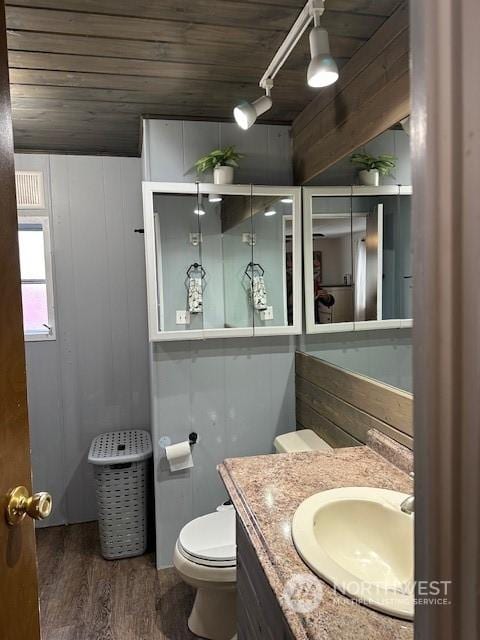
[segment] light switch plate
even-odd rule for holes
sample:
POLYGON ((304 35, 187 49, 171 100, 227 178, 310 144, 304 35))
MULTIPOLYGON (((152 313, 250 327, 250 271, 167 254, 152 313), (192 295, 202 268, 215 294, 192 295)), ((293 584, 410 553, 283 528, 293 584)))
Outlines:
POLYGON ((197 246, 202 243, 203 240, 202 235, 200 232, 189 233, 189 238, 190 244, 194 245, 192 246, 197 246))
POLYGON ((268 307, 264 310, 260 312, 260 316, 261 320, 265 321, 268 320, 273 320, 273 306, 266 306, 268 307))
POLYGON ((176 324, 179 325, 189 325, 190 323, 190 312, 185 310, 177 310, 176 313, 176 324))

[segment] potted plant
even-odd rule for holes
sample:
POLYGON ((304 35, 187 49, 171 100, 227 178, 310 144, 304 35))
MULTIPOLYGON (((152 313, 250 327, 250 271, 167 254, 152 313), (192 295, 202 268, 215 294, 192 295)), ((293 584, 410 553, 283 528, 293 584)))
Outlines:
POLYGON ((369 186, 379 186, 379 175, 386 176, 391 175, 396 165, 396 156, 386 154, 377 156, 372 156, 364 151, 362 152, 353 154, 350 159, 352 163, 359 168, 359 178, 361 184, 369 186))
POLYGON ((222 149, 217 149, 212 151, 207 155, 199 159, 195 164, 195 168, 199 174, 205 173, 206 171, 213 170, 214 184, 230 184, 233 182, 234 168, 238 166, 238 160, 244 156, 237 152, 234 146, 228 146, 222 149))

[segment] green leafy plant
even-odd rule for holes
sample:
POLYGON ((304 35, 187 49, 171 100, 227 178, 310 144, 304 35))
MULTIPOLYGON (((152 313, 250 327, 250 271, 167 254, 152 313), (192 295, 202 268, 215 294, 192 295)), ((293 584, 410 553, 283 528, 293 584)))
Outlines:
POLYGON ((212 151, 207 155, 197 160, 195 164, 196 171, 199 173, 203 173, 209 170, 211 170, 218 166, 225 166, 238 167, 238 160, 244 156, 237 152, 234 146, 228 146, 222 149, 217 149, 212 151))
POLYGON ((351 163, 358 167, 361 170, 368 170, 377 169, 382 176, 387 176, 391 175, 394 168, 395 168, 397 159, 395 156, 386 154, 375 157, 365 152, 360 152, 352 155, 350 159, 351 163))

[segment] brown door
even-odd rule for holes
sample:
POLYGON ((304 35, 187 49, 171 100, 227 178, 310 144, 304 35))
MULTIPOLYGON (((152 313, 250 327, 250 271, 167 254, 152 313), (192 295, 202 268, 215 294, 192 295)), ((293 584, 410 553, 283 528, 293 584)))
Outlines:
POLYGON ((7 492, 17 486, 24 486, 31 492, 31 474, 26 389, 24 344, 22 323, 14 171, 14 165, 8 78, 4 2, 0 0, 0 513, 0 639, 5 640, 36 640, 40 637, 38 603, 36 558, 33 520, 27 516, 16 526, 9 525, 6 520, 7 492))

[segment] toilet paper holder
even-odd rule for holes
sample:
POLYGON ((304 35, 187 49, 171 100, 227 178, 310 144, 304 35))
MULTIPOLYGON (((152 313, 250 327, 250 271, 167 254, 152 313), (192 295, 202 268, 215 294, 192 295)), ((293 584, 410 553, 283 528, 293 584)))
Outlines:
POLYGON ((191 432, 189 435, 189 442, 192 446, 196 444, 198 440, 198 434, 195 432, 191 432))

